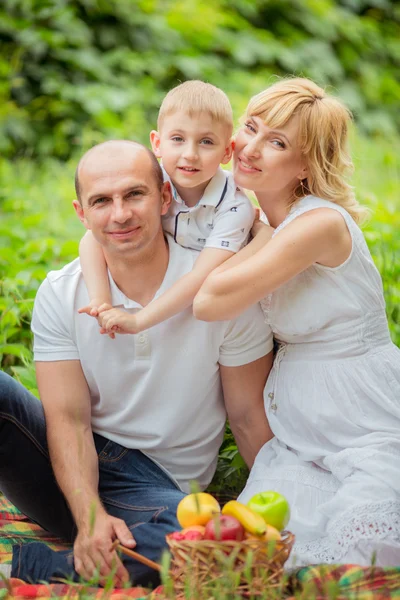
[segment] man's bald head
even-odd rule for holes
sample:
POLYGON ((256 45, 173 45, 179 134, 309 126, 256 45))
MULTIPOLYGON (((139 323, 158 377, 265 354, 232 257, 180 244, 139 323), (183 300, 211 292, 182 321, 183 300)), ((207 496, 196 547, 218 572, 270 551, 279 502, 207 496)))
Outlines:
POLYGON ((161 190, 163 183, 163 174, 157 159, 153 153, 143 145, 134 141, 124 140, 111 140, 96 145, 87 151, 81 158, 77 166, 75 173, 75 188, 78 201, 82 206, 82 189, 80 175, 86 165, 89 169, 91 164, 102 161, 107 161, 108 157, 120 155, 126 157, 131 155, 133 161, 142 151, 146 153, 151 163, 151 171, 158 189, 161 190))

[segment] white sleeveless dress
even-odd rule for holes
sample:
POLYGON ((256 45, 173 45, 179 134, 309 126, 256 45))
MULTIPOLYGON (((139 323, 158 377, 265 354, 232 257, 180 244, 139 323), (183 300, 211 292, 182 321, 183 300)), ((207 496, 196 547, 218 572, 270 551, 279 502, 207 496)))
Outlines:
POLYGON ((315 264, 263 300, 261 304, 279 347, 264 393, 265 409, 275 437, 261 448, 239 501, 246 502, 257 492, 274 489, 285 495, 291 506, 291 518, 287 528, 297 536, 288 566, 322 563, 349 563, 370 565, 373 553, 377 565, 400 565, 400 350, 390 341, 381 280, 361 231, 347 212, 333 203, 309 195, 296 205, 274 235, 299 215, 316 208, 327 207, 339 211, 345 220, 352 238, 352 252, 340 267, 330 268, 315 264))

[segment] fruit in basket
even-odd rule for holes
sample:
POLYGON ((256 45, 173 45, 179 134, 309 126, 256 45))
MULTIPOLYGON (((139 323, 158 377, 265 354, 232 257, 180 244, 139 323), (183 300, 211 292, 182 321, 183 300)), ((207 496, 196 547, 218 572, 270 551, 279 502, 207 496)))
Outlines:
POLYGON ((263 535, 259 536, 246 532, 245 537, 245 539, 250 539, 268 541, 278 541, 282 539, 280 532, 274 527, 267 524, 267 528, 265 533, 263 535))
POLYGON ((184 537, 181 531, 175 531, 170 534, 169 533, 169 538, 174 540, 177 541, 183 541, 184 539, 184 537))
POLYGON ((273 491, 265 491, 254 495, 247 504, 247 506, 262 517, 268 525, 271 525, 280 531, 285 528, 290 518, 290 508, 287 499, 280 493, 273 491))
POLYGON ((205 528, 204 539, 221 541, 230 540, 243 541, 245 534, 245 530, 241 523, 234 517, 226 515, 217 515, 206 524, 205 528))
POLYGON ((196 541, 204 539, 205 527, 203 526, 198 525, 194 525, 184 529, 180 532, 185 540, 192 541, 196 541))
POLYGON ((194 525, 205 525, 214 516, 220 513, 221 509, 217 500, 210 494, 203 492, 198 493, 193 493, 186 496, 179 502, 177 509, 177 518, 180 525, 184 528, 190 527, 194 525))
POLYGON ((266 523, 261 515, 260 515, 247 506, 235 500, 231 500, 222 508, 222 514, 234 517, 241 523, 245 530, 256 535, 263 535, 266 530, 266 523))

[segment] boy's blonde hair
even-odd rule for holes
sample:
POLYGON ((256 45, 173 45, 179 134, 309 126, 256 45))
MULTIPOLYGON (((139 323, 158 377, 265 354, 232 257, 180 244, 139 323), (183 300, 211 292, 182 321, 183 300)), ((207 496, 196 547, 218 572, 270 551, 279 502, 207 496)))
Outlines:
POLYGON ((167 116, 179 112, 187 114, 191 117, 197 116, 201 113, 207 113, 214 120, 227 126, 229 138, 232 134, 233 130, 233 114, 230 102, 226 94, 220 89, 211 84, 198 80, 191 80, 183 83, 170 90, 163 100, 159 111, 157 125, 160 131, 164 120, 167 116))
POLYGON ((294 114, 299 117, 298 142, 308 168, 308 177, 294 191, 292 205, 306 192, 331 201, 345 208, 358 224, 368 216, 368 210, 360 205, 355 198, 353 189, 346 179, 353 169, 353 164, 348 151, 348 125, 351 120, 351 113, 339 100, 329 95, 312 81, 305 78, 289 78, 280 80, 251 99, 247 108, 246 116, 259 116, 269 128, 277 128, 284 126, 294 114))

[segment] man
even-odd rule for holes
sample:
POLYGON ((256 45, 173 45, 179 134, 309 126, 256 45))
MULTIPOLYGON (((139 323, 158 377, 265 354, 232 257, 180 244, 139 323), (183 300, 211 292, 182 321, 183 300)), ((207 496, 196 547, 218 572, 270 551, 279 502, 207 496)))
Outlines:
MULTIPOLYGON (((54 552, 41 544, 31 544, 14 549, 11 575, 35 582, 62 576, 90 578, 97 572, 102 583, 112 572, 117 587, 132 578, 136 583, 156 582, 157 574, 131 558, 122 562, 111 547, 114 539, 157 561, 165 545, 165 535, 178 528, 175 508, 194 479, 204 489, 214 472, 226 416, 221 389, 221 382, 227 413, 243 457, 250 466, 262 444, 272 436, 265 417, 262 392, 272 361, 272 335, 266 328, 257 305, 232 322, 206 323, 195 320, 191 308, 139 335, 119 336, 114 340, 99 333, 97 320, 78 314, 78 308, 87 304, 88 298, 78 259, 59 271, 50 273, 38 291, 32 323, 38 387, 42 404, 4 373, 0 373, 0 490, 26 514, 48 530, 74 542, 73 553, 54 552)), ((130 141, 112 141, 93 147, 79 162, 76 177, 78 199, 73 202, 78 216, 103 248, 109 270, 113 304, 134 312, 150 302, 192 268, 197 253, 178 246, 162 232, 161 217, 167 211, 171 198, 169 183, 164 184, 157 160, 145 147, 130 141)))

